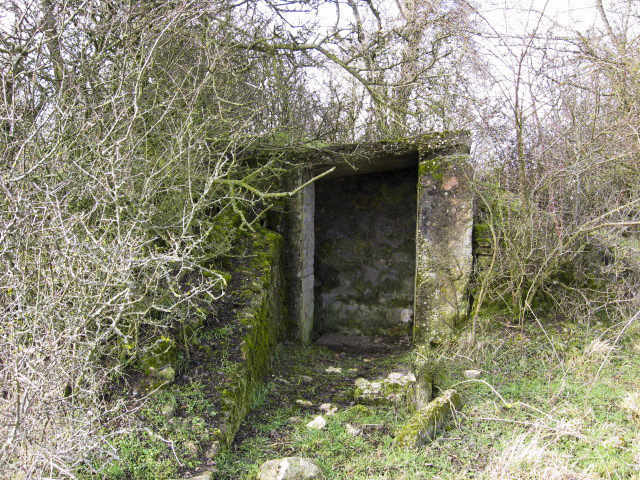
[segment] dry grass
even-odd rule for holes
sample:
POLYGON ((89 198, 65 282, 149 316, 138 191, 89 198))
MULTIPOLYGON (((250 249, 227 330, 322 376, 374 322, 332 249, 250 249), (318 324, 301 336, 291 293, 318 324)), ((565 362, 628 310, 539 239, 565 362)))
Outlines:
POLYGON ((560 454, 554 447, 563 434, 557 431, 553 432, 543 426, 532 429, 528 432, 515 436, 498 456, 491 459, 485 471, 488 477, 497 480, 531 479, 558 480, 590 480, 600 478, 592 474, 572 467, 570 456, 560 454))
POLYGON ((610 341, 597 338, 588 345, 584 352, 586 356, 595 357, 604 357, 608 355, 613 352, 615 348, 610 341))
POLYGON ((620 404, 621 408, 629 413, 632 420, 640 424, 640 392, 634 392, 626 395, 620 404))

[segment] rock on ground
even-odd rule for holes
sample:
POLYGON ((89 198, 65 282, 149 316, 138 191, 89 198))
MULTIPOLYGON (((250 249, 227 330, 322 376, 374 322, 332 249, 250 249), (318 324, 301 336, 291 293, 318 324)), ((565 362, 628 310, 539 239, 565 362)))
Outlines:
POLYGON ((320 469, 312 460, 299 457, 288 457, 283 459, 271 460, 266 462, 259 467, 258 480, 320 480, 324 478, 320 469))
POLYGON ((307 428, 312 429, 322 430, 326 425, 326 421, 323 417, 323 416, 319 415, 314 418, 314 420, 310 421, 306 426, 307 428))
POLYGON ((462 404, 460 395, 454 390, 451 389, 446 391, 412 416, 408 422, 396 433, 394 442, 396 446, 407 448, 417 448, 426 444, 434 440, 436 435, 444 428, 451 418, 456 410, 460 408, 462 404))
POLYGON ((375 381, 371 381, 361 378, 356 379, 355 384, 356 388, 354 394, 356 401, 366 404, 373 405, 406 403, 413 395, 414 386, 416 382, 416 378, 412 373, 392 372, 387 378, 375 381))
POLYGON ((334 416, 338 409, 338 407, 330 403, 324 403, 319 406, 319 410, 320 410, 326 413, 324 414, 328 416, 334 416))
POLYGON ((345 426, 346 429, 349 434, 353 436, 357 436, 361 434, 362 432, 363 431, 359 428, 348 423, 346 423, 345 426))

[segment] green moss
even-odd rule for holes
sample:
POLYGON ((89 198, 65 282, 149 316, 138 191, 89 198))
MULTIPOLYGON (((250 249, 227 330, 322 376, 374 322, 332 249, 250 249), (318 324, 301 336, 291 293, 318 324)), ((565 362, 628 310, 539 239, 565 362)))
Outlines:
POLYGON ((259 389, 278 341, 282 339, 286 331, 286 320, 284 306, 284 281, 281 263, 282 237, 278 234, 258 226, 255 232, 246 234, 249 241, 249 250, 251 257, 250 265, 256 275, 245 289, 243 296, 250 301, 246 307, 238 313, 239 319, 247 328, 241 346, 241 361, 227 366, 225 372, 225 384, 222 388, 223 415, 225 416, 225 426, 221 431, 222 437, 218 440, 222 447, 229 447, 242 421, 248 412, 259 389))
MULTIPOLYGON (((409 200, 404 191, 400 190, 396 187, 383 184, 375 200, 378 204, 382 205, 386 208, 405 208, 409 200)), ((413 200, 415 202, 415 178, 411 177, 411 187, 410 191, 412 192, 413 200)), ((406 183, 408 180, 404 179, 406 183)), ((366 200, 366 197, 362 198, 366 200)), ((365 205, 366 208, 369 205, 365 205)))
POLYGON ((319 245, 316 246, 319 255, 325 258, 332 257, 336 254, 337 248, 336 242, 332 240, 333 241, 327 241, 323 242, 319 245))
POLYGON ((436 158, 429 158, 422 160, 419 164, 418 170, 419 178, 421 178, 426 175, 428 175, 432 178, 434 182, 442 182, 444 175, 444 171, 448 168, 449 164, 446 158, 434 157, 436 158))
POLYGON ((359 254, 362 254, 370 248, 371 244, 370 242, 364 239, 360 239, 355 242, 354 247, 355 252, 359 254))
POLYGON ((177 361, 178 352, 176 343, 174 339, 166 336, 161 336, 146 349, 142 352, 138 360, 139 365, 145 373, 150 374, 158 372, 167 367, 174 367, 177 361))
POLYGON ((389 307, 396 308, 409 308, 411 305, 411 299, 405 298, 394 298, 390 300, 385 304, 389 307))
POLYGON ((486 223, 479 223, 475 222, 473 226, 472 237, 474 243, 479 244, 481 243, 484 244, 491 241, 492 237, 490 225, 486 223))
POLYGON ((438 432, 442 430, 451 418, 454 411, 458 410, 462 404, 460 395, 454 390, 446 390, 442 395, 431 402, 424 408, 420 410, 410 418, 410 419, 395 435, 394 445, 401 448, 417 448, 434 440, 438 432))

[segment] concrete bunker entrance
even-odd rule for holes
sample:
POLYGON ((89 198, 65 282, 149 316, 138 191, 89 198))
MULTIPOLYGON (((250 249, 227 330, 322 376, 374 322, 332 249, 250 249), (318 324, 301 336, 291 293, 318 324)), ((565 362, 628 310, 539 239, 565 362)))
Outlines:
POLYGON ((313 337, 334 338, 348 336, 408 337, 411 333, 415 281, 417 160, 415 166, 399 170, 375 172, 320 180, 315 184, 314 253, 314 294, 313 337))
POLYGON ((296 159, 300 167, 290 179, 296 193, 288 204, 286 221, 284 225, 288 276, 287 302, 289 315, 301 342, 307 345, 326 335, 341 335, 346 341, 342 348, 355 348, 362 335, 391 338, 394 345, 401 345, 408 335, 414 347, 426 351, 452 338, 468 312, 468 289, 472 264, 473 190, 470 183, 471 171, 468 161, 469 137, 463 133, 427 135, 411 141, 392 143, 351 144, 310 150, 296 159))

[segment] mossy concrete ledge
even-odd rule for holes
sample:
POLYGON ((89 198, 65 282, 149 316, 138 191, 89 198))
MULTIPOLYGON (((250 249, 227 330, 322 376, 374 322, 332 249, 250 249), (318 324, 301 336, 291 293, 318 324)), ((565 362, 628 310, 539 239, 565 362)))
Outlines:
POLYGON ((257 392, 267 372, 278 342, 284 338, 288 328, 285 301, 284 271, 282 259, 283 239, 278 233, 259 227, 253 237, 251 251, 253 255, 252 266, 256 276, 250 283, 248 295, 252 300, 250 304, 238 313, 240 320, 246 327, 241 347, 241 360, 228 368, 222 388, 221 414, 224 420, 216 436, 221 448, 229 448, 243 420, 248 413, 257 392))
POLYGON ((396 433, 394 443, 397 447, 404 448, 418 448, 434 440, 436 436, 447 424, 451 419, 455 411, 461 408, 462 402, 460 395, 454 389, 448 389, 426 406, 413 415, 409 421, 396 433))

